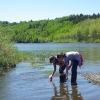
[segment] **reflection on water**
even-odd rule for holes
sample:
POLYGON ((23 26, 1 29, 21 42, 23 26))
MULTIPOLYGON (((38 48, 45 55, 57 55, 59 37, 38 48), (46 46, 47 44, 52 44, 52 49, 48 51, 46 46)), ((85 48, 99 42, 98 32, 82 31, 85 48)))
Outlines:
POLYGON ((77 86, 72 86, 72 91, 71 96, 72 100, 83 100, 81 95, 82 94, 78 92, 77 86))
POLYGON ((51 97, 51 100, 63 100, 61 99, 66 100, 64 99, 71 100, 69 99, 68 86, 62 83, 61 82, 59 87, 58 88, 60 89, 57 89, 57 85, 56 87, 54 83, 52 83, 52 84, 54 88, 54 96, 51 97))
POLYGON ((60 83, 60 85, 57 90, 57 86, 53 83, 52 84, 54 88, 54 96, 51 97, 51 100, 83 100, 82 95, 81 97, 81 93, 78 92, 77 86, 73 85, 73 87, 72 85, 70 90, 68 86, 69 85, 62 83, 60 83))

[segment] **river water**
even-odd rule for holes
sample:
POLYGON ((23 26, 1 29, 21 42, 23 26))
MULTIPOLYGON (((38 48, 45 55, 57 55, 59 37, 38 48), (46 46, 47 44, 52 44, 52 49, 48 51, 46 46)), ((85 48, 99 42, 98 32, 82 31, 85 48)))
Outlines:
MULTIPOLYGON (((100 87, 99 85, 95 85, 85 80, 82 74, 87 73, 91 73, 91 72, 95 73, 99 73, 100 71, 100 44, 98 43, 53 43, 38 43, 34 44, 28 43, 30 44, 17 44, 13 45, 16 46, 20 52, 28 52, 32 54, 33 55, 33 59, 32 64, 29 62, 22 62, 18 64, 16 68, 6 70, 2 73, 4 74, 0 76, 0 100, 100 100, 100 87), (76 86, 71 86, 70 81, 71 76, 71 72, 69 69, 69 74, 68 78, 69 78, 67 82, 62 84, 63 83, 59 83, 59 80, 58 73, 56 73, 55 72, 55 76, 53 78, 53 82, 50 82, 48 77, 53 69, 53 68, 52 64, 49 63, 49 59, 48 59, 50 55, 55 55, 58 53, 62 52, 66 52, 68 51, 78 51, 82 54, 84 59, 84 63, 80 70, 80 68, 78 68, 78 76, 77 81, 78 85, 76 86)), ((57 72, 58 72, 58 68, 57 67, 57 72)))

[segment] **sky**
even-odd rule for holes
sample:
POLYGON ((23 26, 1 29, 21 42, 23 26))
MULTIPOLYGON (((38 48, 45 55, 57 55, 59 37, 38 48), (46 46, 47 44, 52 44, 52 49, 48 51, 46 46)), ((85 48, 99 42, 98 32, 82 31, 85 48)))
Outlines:
POLYGON ((13 22, 28 21, 32 20, 34 21, 38 20, 51 19, 59 18, 61 17, 68 16, 72 14, 82 14, 87 15, 85 14, 92 15, 93 13, 97 14, 100 13, 100 0, 0 0, 0 21, 7 21, 12 23, 13 22))

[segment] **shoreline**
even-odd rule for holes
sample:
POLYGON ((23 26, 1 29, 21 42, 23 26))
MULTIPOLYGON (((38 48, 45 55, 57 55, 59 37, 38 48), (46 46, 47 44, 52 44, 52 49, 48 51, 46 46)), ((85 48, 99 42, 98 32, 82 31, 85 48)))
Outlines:
POLYGON ((91 82, 95 85, 100 85, 100 73, 88 73, 81 75, 84 76, 84 79, 88 80, 89 83, 91 83, 91 82))

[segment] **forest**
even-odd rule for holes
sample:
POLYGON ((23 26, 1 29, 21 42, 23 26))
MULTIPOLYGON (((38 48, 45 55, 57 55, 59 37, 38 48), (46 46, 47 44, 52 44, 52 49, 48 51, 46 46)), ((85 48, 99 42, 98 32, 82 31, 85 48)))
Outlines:
POLYGON ((77 15, 73 14, 68 16, 64 16, 60 18, 51 19, 47 19, 35 21, 31 20, 27 22, 28 21, 20 21, 19 23, 15 22, 11 23, 7 21, 0 21, 0 33, 2 33, 6 35, 7 37, 11 37, 11 41, 17 43, 46 43, 51 42, 60 43, 77 42, 85 42, 90 43, 90 42, 94 43, 99 43, 100 41, 100 16, 99 12, 98 14, 93 13, 92 15, 88 15, 78 14, 77 15))

